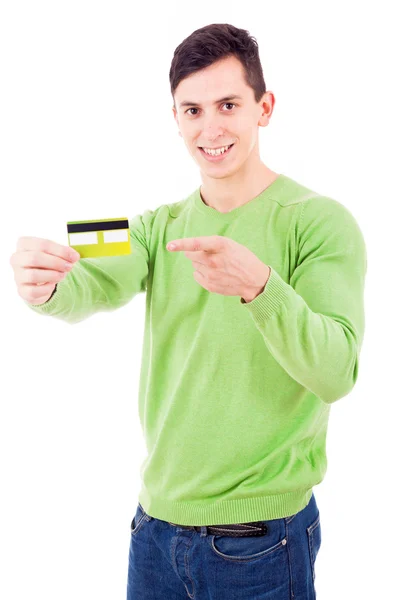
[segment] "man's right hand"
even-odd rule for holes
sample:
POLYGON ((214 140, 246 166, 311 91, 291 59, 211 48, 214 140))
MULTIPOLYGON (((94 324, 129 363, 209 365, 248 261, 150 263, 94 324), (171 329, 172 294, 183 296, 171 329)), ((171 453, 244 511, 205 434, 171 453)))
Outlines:
POLYGON ((50 240, 36 237, 20 237, 17 242, 17 250, 9 259, 14 271, 14 277, 19 295, 28 303, 36 305, 46 302, 52 294, 57 283, 61 281, 72 268, 75 263, 79 260, 80 256, 77 252, 68 246, 64 246, 50 240))

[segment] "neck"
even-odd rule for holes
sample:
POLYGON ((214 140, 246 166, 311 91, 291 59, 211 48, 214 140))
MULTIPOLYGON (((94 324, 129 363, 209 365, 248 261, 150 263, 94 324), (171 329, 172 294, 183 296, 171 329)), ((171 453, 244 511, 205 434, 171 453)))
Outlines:
POLYGON ((250 168, 244 164, 241 170, 236 172, 227 178, 212 178, 202 173, 202 184, 200 190, 201 197, 204 203, 222 213, 226 213, 250 201, 257 196, 272 183, 280 175, 272 170, 260 161, 256 165, 250 168))

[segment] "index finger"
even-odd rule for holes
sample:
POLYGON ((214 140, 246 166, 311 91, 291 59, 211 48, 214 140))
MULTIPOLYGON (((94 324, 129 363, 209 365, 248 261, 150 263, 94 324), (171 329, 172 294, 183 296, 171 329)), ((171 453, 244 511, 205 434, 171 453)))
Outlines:
POLYGON ((171 241, 167 245, 167 249, 173 251, 202 251, 217 252, 221 250, 223 241, 223 237, 216 235, 211 236, 205 236, 189 238, 183 238, 171 241), (173 247, 170 245, 173 244, 173 247))
POLYGON ((77 261, 80 257, 78 252, 68 246, 65 246, 51 240, 47 239, 30 236, 23 236, 18 239, 17 246, 17 250, 23 251, 26 250, 37 250, 71 261, 77 261))

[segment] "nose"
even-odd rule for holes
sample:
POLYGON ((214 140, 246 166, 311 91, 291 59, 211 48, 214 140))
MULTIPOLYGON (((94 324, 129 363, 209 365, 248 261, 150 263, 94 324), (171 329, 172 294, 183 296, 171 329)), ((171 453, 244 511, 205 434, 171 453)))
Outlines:
POLYGON ((203 130, 203 139, 208 142, 212 143, 216 140, 225 138, 224 134, 224 130, 215 120, 205 123, 203 130))

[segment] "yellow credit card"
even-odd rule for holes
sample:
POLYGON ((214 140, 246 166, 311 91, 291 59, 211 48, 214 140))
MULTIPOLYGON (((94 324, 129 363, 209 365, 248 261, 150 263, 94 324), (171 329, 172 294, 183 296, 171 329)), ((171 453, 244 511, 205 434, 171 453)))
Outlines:
POLYGON ((81 258, 87 258, 107 256, 114 256, 130 254, 131 250, 128 218, 111 219, 84 221, 77 221, 67 222, 68 240, 69 246, 78 252, 81 258))

